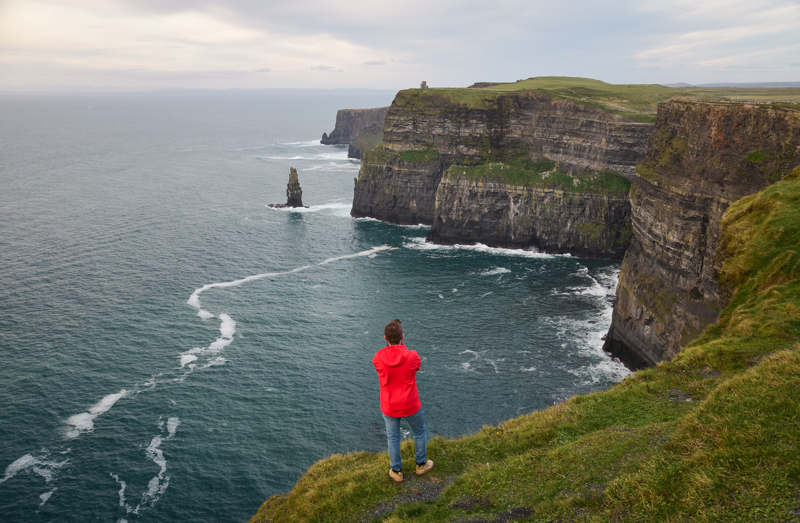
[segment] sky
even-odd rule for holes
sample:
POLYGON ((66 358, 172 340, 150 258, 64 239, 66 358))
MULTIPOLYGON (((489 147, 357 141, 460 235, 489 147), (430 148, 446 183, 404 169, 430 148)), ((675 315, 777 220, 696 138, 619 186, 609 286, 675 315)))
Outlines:
POLYGON ((361 88, 394 90, 418 86, 423 79, 432 87, 464 87, 478 81, 504 82, 538 76, 582 76, 614 83, 690 83, 800 81, 800 0, 524 0, 393 0, 205 0, 0 0, 0 91, 64 91, 85 90, 148 91, 164 89, 361 88))

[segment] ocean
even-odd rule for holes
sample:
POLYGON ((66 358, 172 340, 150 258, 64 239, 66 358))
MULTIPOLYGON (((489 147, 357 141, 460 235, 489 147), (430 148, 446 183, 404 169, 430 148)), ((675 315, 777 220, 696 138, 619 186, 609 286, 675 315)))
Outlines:
POLYGON ((0 472, 0 519, 4 522, 238 522, 248 520, 268 497, 287 491, 313 462, 335 453, 384 450, 386 444, 372 355, 384 345, 383 326, 394 317, 403 320, 406 344, 423 357, 418 382, 429 434, 454 437, 615 384, 630 373, 600 349, 609 324, 620 262, 475 246, 439 246, 425 243, 428 226, 398 226, 349 216, 359 162, 347 158, 347 146, 320 146, 318 137, 333 130, 337 109, 388 106, 394 92, 297 90, 91 94, 0 94, 0 472), (290 166, 297 168, 306 209, 269 209, 268 203, 284 203, 290 166))

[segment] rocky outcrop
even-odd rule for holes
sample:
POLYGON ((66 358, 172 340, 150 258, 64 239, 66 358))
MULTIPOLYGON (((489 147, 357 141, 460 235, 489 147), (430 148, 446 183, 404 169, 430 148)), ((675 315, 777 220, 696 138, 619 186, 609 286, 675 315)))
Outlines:
POLYGON ((303 207, 302 198, 302 190, 299 184, 298 173, 294 167, 290 167, 290 173, 286 191, 287 199, 286 204, 270 204, 269 207, 280 208, 285 208, 289 207, 294 208, 299 207, 303 207))
POLYGON ((471 242, 539 249, 548 252, 572 252, 595 256, 621 257, 631 233, 626 197, 601 197, 590 192, 582 195, 497 181, 482 185, 450 177, 442 183, 443 174, 452 166, 472 166, 524 157, 535 159, 547 158, 556 162, 558 172, 578 178, 608 169, 632 179, 635 165, 644 157, 647 138, 653 126, 579 102, 530 91, 504 93, 469 90, 408 90, 399 92, 385 117, 382 147, 364 155, 356 184, 351 214, 356 217, 369 217, 400 224, 422 223, 433 225, 429 239, 440 243, 471 242), (551 219, 563 220, 560 224, 550 224, 551 219))
POLYGON ((357 109, 342 109, 337 112, 336 125, 330 135, 323 133, 321 143, 326 145, 337 144, 348 144, 348 158, 360 158, 363 153, 375 147, 382 139, 384 118, 390 107, 381 108, 357 109))
POLYGON ((433 221, 435 205, 435 196, 441 177, 442 162, 438 154, 433 152, 426 157, 399 153, 380 147, 364 155, 361 160, 361 166, 357 180, 351 215, 355 217, 370 217, 392 223, 406 225, 429 224, 433 221))
POLYGON ((800 112, 773 106, 684 102, 675 101, 660 105, 655 128, 649 140, 647 156, 638 167, 631 193, 633 239, 622 265, 612 322, 604 348, 634 368, 649 366, 674 358, 681 348, 717 319, 726 297, 717 285, 719 261, 717 257, 722 214, 734 200, 758 191, 779 179, 800 163, 800 112))
POLYGON ((428 241, 447 244, 467 244, 482 243, 493 246, 520 248, 542 252, 571 254, 584 257, 622 258, 631 240, 630 204, 626 192, 603 194, 592 192, 575 193, 557 189, 515 185, 507 183, 473 181, 461 176, 446 177, 440 183, 436 194, 434 223, 428 236, 428 241))

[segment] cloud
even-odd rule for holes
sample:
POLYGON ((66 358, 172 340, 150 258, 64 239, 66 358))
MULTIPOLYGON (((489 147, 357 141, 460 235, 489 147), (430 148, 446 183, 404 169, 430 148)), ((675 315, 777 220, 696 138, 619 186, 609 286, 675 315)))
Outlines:
POLYGON ((795 46, 786 43, 797 44, 796 34, 800 27, 800 4, 776 1, 755 4, 748 1, 734 1, 714 0, 699 2, 692 0, 673 0, 664 2, 644 4, 641 9, 654 11, 660 16, 666 17, 663 32, 652 36, 659 41, 658 45, 634 53, 633 57, 642 64, 668 66, 675 63, 705 67, 721 64, 728 66, 747 67, 763 65, 762 58, 770 54, 777 56, 789 56, 795 46))
POLYGON ((319 0, 276 1, 225 0, 0 0, 0 89, 13 89, 25 84, 84 85, 112 83, 135 88, 188 87, 347 87, 400 88, 418 86, 422 78, 436 86, 465 86, 477 81, 507 81, 541 75, 587 76, 618 83, 647 83, 736 81, 747 82, 791 80, 800 77, 796 59, 800 19, 800 5, 794 0, 618 0, 612 4, 583 0, 500 0, 491 3, 475 0, 406 0, 401 9, 386 0, 352 0, 342 3, 319 0))
POLYGON ((316 67, 311 67, 310 69, 315 71, 334 72, 338 73, 345 72, 341 69, 338 69, 333 67, 325 66, 314 66, 316 67))

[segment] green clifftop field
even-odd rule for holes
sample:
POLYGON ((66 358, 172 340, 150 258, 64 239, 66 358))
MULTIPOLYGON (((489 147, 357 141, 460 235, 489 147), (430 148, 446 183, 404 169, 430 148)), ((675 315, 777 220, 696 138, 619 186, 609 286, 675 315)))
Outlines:
MULTIPOLYGON (((671 361, 639 372, 607 391, 575 397, 563 403, 456 440, 436 438, 429 442, 429 457, 435 460, 436 468, 424 478, 415 478, 410 467, 405 468, 406 482, 397 487, 389 478, 387 453, 335 455, 314 464, 289 493, 267 499, 251 522, 328 521, 422 521, 496 522, 519 521, 601 522, 612 521, 800 521, 800 289, 800 171, 799 167, 781 181, 732 205, 723 216, 719 286, 727 297, 721 319, 671 361)), ((412 462, 410 445, 402 447, 408 462, 412 462)))
POLYGON ((536 77, 511 83, 501 83, 484 87, 466 89, 460 88, 412 89, 401 91, 403 99, 398 99, 397 103, 414 104, 418 97, 436 96, 441 95, 464 104, 471 108, 479 108, 492 103, 499 94, 520 91, 538 91, 557 98, 568 99, 603 108, 607 111, 632 118, 640 122, 654 122, 658 104, 677 99, 690 100, 781 103, 800 110, 800 88, 713 88, 691 87, 674 88, 653 84, 610 84, 599 80, 575 77, 536 77))

